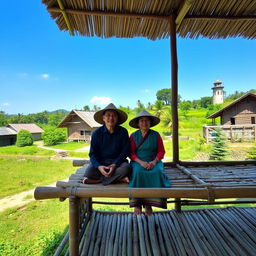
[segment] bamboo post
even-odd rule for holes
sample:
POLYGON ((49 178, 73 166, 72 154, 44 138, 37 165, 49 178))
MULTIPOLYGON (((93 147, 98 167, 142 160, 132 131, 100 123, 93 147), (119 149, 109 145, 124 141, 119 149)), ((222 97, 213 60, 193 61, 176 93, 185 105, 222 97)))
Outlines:
POLYGON ((170 41, 171 63, 171 77, 172 99, 171 105, 172 109, 172 132, 173 154, 173 161, 174 163, 178 163, 179 159, 179 151, 178 130, 178 106, 177 108, 178 100, 178 68, 177 57, 176 36, 176 30, 175 15, 171 15, 170 20, 170 41))
POLYGON ((175 209, 177 212, 181 212, 181 202, 180 198, 175 198, 175 209))
POLYGON ((70 227, 69 236, 69 245, 70 255, 73 256, 78 256, 79 254, 79 198, 78 198, 74 196, 70 196, 69 199, 69 223, 70 227))

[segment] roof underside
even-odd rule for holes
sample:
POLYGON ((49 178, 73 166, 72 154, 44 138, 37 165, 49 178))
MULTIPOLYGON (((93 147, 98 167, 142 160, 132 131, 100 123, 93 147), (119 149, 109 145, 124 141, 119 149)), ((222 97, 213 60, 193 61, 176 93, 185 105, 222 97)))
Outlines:
POLYGON ((104 38, 115 37, 121 38, 144 37, 152 40, 168 38, 170 36, 169 19, 171 15, 175 15, 178 35, 184 38, 192 38, 196 39, 200 36, 211 38, 223 38, 240 36, 248 39, 252 39, 256 37, 256 0, 250 0, 157 0, 153 1, 147 0, 41 0, 47 7, 52 17, 57 24, 60 30, 69 30, 71 34, 86 36, 90 37, 95 36, 104 38))

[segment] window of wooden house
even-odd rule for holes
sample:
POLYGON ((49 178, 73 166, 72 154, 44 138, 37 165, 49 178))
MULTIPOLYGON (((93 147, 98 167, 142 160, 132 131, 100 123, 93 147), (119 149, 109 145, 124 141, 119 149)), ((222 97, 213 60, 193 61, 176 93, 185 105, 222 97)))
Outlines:
POLYGON ((85 135, 85 131, 81 130, 80 133, 81 136, 85 135))
POLYGON ((255 119, 255 117, 251 117, 251 124, 256 124, 255 119))
POLYGON ((233 117, 229 120, 231 121, 231 125, 235 125, 235 118, 233 117))

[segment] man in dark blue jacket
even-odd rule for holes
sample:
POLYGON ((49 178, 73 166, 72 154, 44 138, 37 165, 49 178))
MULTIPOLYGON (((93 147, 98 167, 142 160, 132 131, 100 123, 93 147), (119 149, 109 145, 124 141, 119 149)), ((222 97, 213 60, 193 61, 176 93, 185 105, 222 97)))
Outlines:
POLYGON ((127 114, 121 110, 116 108, 114 104, 110 103, 108 106, 94 114, 95 121, 103 125, 103 126, 95 130, 92 135, 90 150, 89 154, 91 163, 87 167, 85 171, 85 177, 82 182, 86 184, 102 182, 103 186, 120 181, 122 182, 129 183, 128 177, 130 172, 130 167, 126 159, 129 154, 129 138, 127 130, 119 125, 123 123, 127 120, 127 114))

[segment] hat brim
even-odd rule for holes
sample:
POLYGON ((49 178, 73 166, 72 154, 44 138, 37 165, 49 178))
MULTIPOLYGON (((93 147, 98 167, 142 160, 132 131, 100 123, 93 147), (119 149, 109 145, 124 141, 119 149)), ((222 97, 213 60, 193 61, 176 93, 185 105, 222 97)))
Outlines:
POLYGON ((110 110, 116 111, 118 115, 118 124, 122 124, 123 123, 127 120, 128 116, 127 115, 124 111, 117 109, 104 109, 97 111, 94 115, 94 120, 99 123, 102 124, 104 124, 103 117, 104 112, 110 110))
POLYGON ((139 128, 138 126, 138 122, 141 117, 148 117, 150 120, 150 127, 156 126, 156 125, 160 123, 160 119, 158 117, 154 116, 150 116, 144 115, 146 116, 142 116, 136 117, 131 120, 130 119, 129 125, 134 128, 139 128))

